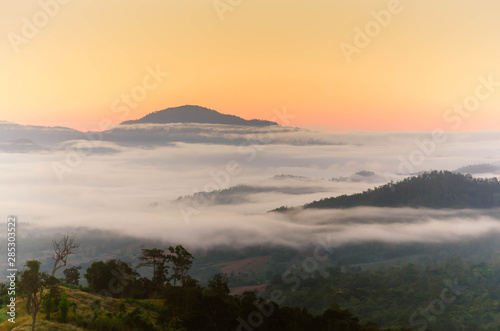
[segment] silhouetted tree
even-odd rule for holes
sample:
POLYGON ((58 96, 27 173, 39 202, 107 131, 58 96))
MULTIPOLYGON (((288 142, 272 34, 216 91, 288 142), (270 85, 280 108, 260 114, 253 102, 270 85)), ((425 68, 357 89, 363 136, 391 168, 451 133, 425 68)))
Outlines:
POLYGON ((168 256, 170 261, 173 265, 173 273, 170 279, 173 280, 173 284, 175 287, 178 280, 181 287, 184 282, 184 278, 186 274, 191 267, 193 262, 193 255, 186 250, 183 246, 177 245, 176 247, 170 246, 168 249, 170 253, 168 256))
POLYGON ((43 299, 43 305, 47 320, 51 320, 51 313, 57 311, 57 306, 61 298, 62 289, 59 286, 60 282, 57 278, 49 275, 45 281, 45 286, 48 292, 43 299))
POLYGON ((19 289, 21 296, 25 297, 26 301, 26 306, 28 313, 32 315, 32 330, 35 330, 36 317, 41 307, 42 300, 44 296, 44 291, 46 287, 46 280, 49 276, 45 273, 40 272, 41 263, 36 260, 28 260, 25 265, 27 269, 20 273, 20 278, 19 289))
POLYGON ((226 276, 221 273, 216 273, 218 274, 213 275, 211 279, 209 280, 208 285, 208 292, 216 296, 223 297, 227 296, 230 292, 230 290, 228 286, 228 280, 226 276))
POLYGON ((56 272, 59 268, 67 266, 67 259, 69 255, 74 253, 74 250, 78 248, 79 244, 75 242, 75 236, 63 235, 63 237, 58 240, 54 238, 53 243, 54 255, 53 253, 54 264, 51 276, 54 276, 56 272))
POLYGON ((133 285, 135 278, 139 275, 130 266, 129 264, 118 260, 113 259, 105 262, 100 261, 91 263, 93 264, 86 270, 84 275, 91 290, 106 296, 121 297, 125 297, 130 296, 133 289, 133 285))
POLYGON ((81 268, 81 266, 75 267, 77 266, 73 266, 73 267, 67 269, 63 271, 63 273, 65 277, 65 283, 78 286, 79 284, 80 275, 79 271, 81 268))
POLYGON ((163 287, 167 279, 169 265, 168 267, 167 263, 169 258, 162 249, 154 248, 152 249, 142 249, 142 254, 139 258, 143 262, 136 266, 139 268, 144 267, 152 267, 153 269, 152 283, 155 290, 161 290, 163 287))

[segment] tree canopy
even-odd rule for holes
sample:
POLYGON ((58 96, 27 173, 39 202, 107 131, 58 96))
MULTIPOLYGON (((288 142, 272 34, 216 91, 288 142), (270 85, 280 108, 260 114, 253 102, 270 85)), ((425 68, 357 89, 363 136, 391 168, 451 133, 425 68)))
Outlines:
MULTIPOLYGON (((343 195, 324 199, 306 204, 303 208, 346 208, 362 206, 389 207, 415 207, 438 208, 494 208, 500 206, 500 183, 496 178, 488 179, 475 178, 470 175, 466 175, 445 171, 431 171, 414 177, 410 177, 396 183, 391 183, 353 195, 343 195)), ((285 207, 275 211, 285 211, 285 207)))

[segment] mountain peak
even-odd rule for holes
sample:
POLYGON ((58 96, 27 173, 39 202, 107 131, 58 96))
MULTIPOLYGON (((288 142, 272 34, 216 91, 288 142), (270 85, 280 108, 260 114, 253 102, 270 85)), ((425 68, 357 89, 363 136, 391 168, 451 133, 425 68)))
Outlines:
POLYGON ((169 108, 151 113, 137 120, 133 120, 122 122, 123 125, 134 124, 158 124, 181 123, 192 123, 215 124, 250 126, 264 126, 277 125, 277 123, 263 120, 246 120, 237 116, 231 115, 223 114, 214 110, 199 106, 193 105, 186 105, 182 106, 169 108))

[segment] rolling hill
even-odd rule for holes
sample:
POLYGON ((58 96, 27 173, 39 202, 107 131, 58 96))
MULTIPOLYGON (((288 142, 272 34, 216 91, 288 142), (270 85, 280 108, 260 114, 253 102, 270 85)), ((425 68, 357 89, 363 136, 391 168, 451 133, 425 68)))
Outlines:
POLYGON ((244 126, 254 126, 258 127, 276 125, 278 123, 262 120, 246 120, 237 116, 224 114, 218 112, 207 108, 191 105, 186 105, 184 106, 169 108, 151 113, 139 119, 122 122, 121 125, 138 124, 158 124, 181 123, 194 123, 217 124, 235 125, 244 126))
MULTIPOLYGON (((306 204, 303 208, 345 208, 363 206, 386 207, 414 207, 437 208, 491 208, 500 207, 500 183, 496 178, 490 179, 482 179, 474 178, 470 175, 466 175, 445 171, 433 171, 413 177, 408 178, 396 183, 390 183, 364 192, 351 195, 343 195, 324 199, 306 204)), ((279 208, 280 212, 287 208, 279 208)))

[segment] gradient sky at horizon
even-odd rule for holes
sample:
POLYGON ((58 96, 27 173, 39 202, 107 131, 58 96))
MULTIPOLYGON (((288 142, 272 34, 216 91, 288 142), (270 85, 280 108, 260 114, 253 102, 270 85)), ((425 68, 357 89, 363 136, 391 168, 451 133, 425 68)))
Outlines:
POLYGON ((27 1, 2 3, 0 14, 0 119, 23 124, 60 125, 85 130, 96 129, 100 119, 109 118, 114 125, 124 120, 139 118, 153 111, 186 104, 195 104, 247 118, 274 119, 273 109, 286 108, 294 117, 289 124, 349 130, 425 131, 439 128, 449 131, 500 130, 500 87, 478 105, 477 110, 464 115, 448 113, 448 119, 442 118, 448 109, 474 95, 482 76, 500 82, 500 3, 493 0, 465 1, 400 0, 400 13, 391 15, 390 20, 348 63, 340 47, 343 42, 355 46, 355 28, 363 29, 374 20, 373 11, 386 10, 392 1, 339 0, 335 1, 260 0, 244 1, 225 12, 222 20, 214 5, 229 0, 181 0, 105 1, 73 0, 54 9, 54 15, 18 47, 18 53, 12 45, 13 33, 22 37, 25 21, 43 20, 42 3, 53 4, 55 0, 27 1), (142 84, 149 68, 158 68, 170 74, 127 114, 113 111, 113 103, 142 84))

